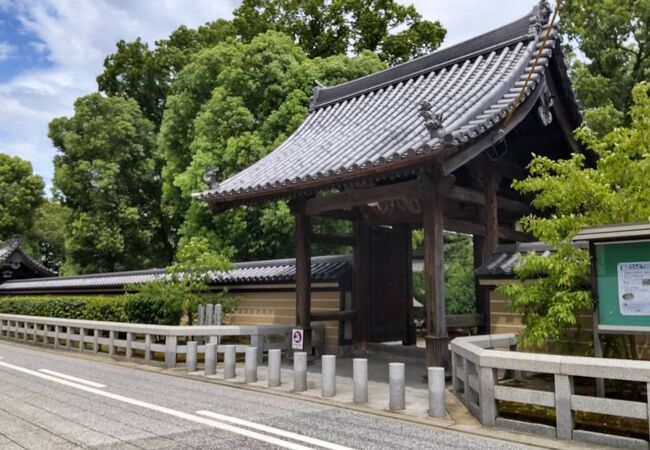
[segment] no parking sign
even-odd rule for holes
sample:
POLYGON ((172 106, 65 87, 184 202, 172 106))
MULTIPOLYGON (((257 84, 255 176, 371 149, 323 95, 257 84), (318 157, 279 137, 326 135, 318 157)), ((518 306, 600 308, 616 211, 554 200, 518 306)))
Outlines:
POLYGON ((304 330, 302 329, 293 329, 292 332, 292 349, 295 350, 302 350, 303 348, 304 330))

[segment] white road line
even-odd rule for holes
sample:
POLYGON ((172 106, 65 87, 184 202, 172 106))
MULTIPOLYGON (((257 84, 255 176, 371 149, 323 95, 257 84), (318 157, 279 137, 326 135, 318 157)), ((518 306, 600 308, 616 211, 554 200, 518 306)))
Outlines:
POLYGON ((267 433, 276 435, 303 442, 325 448, 335 450, 351 450, 350 448, 340 445, 288 431, 257 423, 234 417, 228 416, 213 412, 204 410, 196 411, 197 414, 243 426, 259 430, 267 433))
POLYGON ((69 381, 49 375, 33 370, 0 361, 0 366, 73 388, 94 394, 100 396, 147 409, 221 430, 233 433, 249 438, 261 441, 281 447, 293 450, 312 450, 311 448, 295 443, 234 426, 228 424, 222 423, 199 416, 172 409, 120 395, 104 391, 91 387, 69 381))
POLYGON ((47 369, 39 369, 39 372, 45 373, 56 377, 61 378, 78 383, 97 388, 104 388, 107 386, 102 384, 94 382, 73 376, 54 371, 47 369))

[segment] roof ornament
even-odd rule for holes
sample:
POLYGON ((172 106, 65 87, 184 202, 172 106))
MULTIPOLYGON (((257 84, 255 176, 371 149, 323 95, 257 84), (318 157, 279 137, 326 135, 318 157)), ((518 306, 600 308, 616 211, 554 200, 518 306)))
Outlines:
POLYGON ((546 0, 542 0, 533 8, 533 13, 530 18, 529 32, 537 34, 542 30, 543 26, 547 24, 549 20, 552 10, 549 4, 546 0))
POLYGON ((542 123, 545 127, 551 124, 553 119, 553 115, 551 109, 554 103, 553 97, 547 85, 545 85, 543 90, 539 98, 540 102, 537 111, 539 117, 542 123))
POLYGON ((213 167, 209 168, 204 172, 203 177, 203 181, 207 184, 210 189, 217 189, 219 186, 219 182, 217 181, 218 169, 213 167))
POLYGON ((423 100, 420 104, 419 114, 424 120, 424 126, 429 132, 431 138, 442 138, 448 134, 443 125, 443 114, 440 112, 432 112, 433 107, 430 102, 423 100))
POLYGON ((314 80, 314 85, 312 89, 312 96, 310 100, 310 111, 314 109, 318 101, 319 91, 322 89, 326 88, 326 86, 317 80, 314 80))

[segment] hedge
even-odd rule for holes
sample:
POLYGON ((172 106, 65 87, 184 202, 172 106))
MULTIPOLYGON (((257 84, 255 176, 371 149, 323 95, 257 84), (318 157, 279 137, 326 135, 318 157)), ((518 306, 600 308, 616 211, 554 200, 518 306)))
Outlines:
POLYGON ((36 296, 0 297, 0 313, 75 319, 153 324, 178 324, 181 317, 171 317, 166 313, 163 300, 156 301, 136 295, 98 296, 36 296))

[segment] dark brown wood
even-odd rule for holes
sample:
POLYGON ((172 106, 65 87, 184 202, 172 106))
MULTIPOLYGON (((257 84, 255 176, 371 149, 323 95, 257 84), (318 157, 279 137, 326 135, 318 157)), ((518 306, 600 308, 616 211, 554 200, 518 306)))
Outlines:
POLYGON ((457 328, 478 327, 484 324, 485 320, 483 314, 460 314, 458 315, 447 315, 446 322, 447 328, 457 328))
POLYGON ((422 217, 424 232, 424 273, 426 297, 425 301, 426 315, 426 360, 427 366, 448 367, 448 337, 446 323, 446 318, 444 284, 444 267, 443 234, 444 225, 442 210, 442 196, 434 186, 423 201, 422 208, 422 217))
POLYGON ((296 250, 296 325, 304 330, 304 338, 303 349, 311 355, 311 247, 311 218, 304 211, 304 203, 295 203, 293 206, 295 220, 296 250))
POLYGON ((307 200, 305 207, 305 213, 309 215, 318 215, 328 211, 344 209, 375 202, 392 200, 407 197, 418 197, 420 194, 420 186, 416 179, 410 181, 402 182, 386 185, 367 188, 350 190, 327 195, 307 200))
POLYGON ((370 240, 369 227, 363 223, 360 212, 355 208, 355 220, 353 225, 355 242, 353 257, 354 261, 353 288, 352 309, 358 312, 357 320, 353 324, 352 335, 352 339, 355 345, 363 348, 368 341, 369 335, 369 289, 370 285, 369 278, 369 242, 370 240))
POLYGON ((483 245, 483 261, 487 260, 496 248, 499 242, 498 205, 497 193, 500 180, 500 175, 498 175, 494 166, 487 166, 484 171, 484 194, 485 202, 483 211, 485 228, 485 237, 483 245))
MULTIPOLYGON (((489 291, 486 286, 481 286, 479 282, 478 276, 474 275, 474 280, 475 302, 477 313, 483 317, 484 319, 482 324, 478 325, 478 330, 479 334, 488 334, 490 331, 490 314, 489 291)), ((475 270, 482 265, 485 261, 483 257, 484 241, 485 240, 483 236, 473 235, 473 256, 474 268, 475 270)))
MULTIPOLYGON (((445 196, 448 198, 463 202, 471 203, 482 206, 485 206, 486 198, 484 192, 460 186, 452 186, 445 196)), ((523 215, 530 213, 530 206, 523 202, 502 197, 496 197, 497 201, 496 203, 498 208, 499 209, 523 215)))
POLYGON ((405 235, 405 239, 407 243, 406 250, 406 259, 407 263, 405 269, 406 269, 407 287, 407 294, 406 298, 407 304, 407 315, 406 319, 407 335, 403 343, 405 345, 417 345, 417 332, 414 320, 414 312, 413 301, 414 297, 413 288, 413 254, 412 233, 412 229, 411 225, 402 225, 401 227, 405 235))
POLYGON ((311 312, 311 317, 312 321, 316 321, 351 320, 356 320, 358 316, 357 311, 350 310, 348 311, 329 311, 315 312, 311 312))
POLYGON ((561 99, 561 94, 558 90, 553 79, 553 77, 547 69, 546 72, 545 80, 554 100, 553 109, 554 117, 557 121, 564 137, 571 149, 572 153, 578 153, 582 152, 581 146, 575 138, 573 132, 575 126, 571 124, 571 121, 561 99))
POLYGON ((353 237, 343 236, 330 235, 318 233, 312 233, 312 242, 316 243, 336 245, 347 246, 351 246, 351 247, 355 245, 355 241, 353 237))
POLYGON ((337 220, 350 221, 354 221, 354 214, 352 211, 340 210, 334 210, 330 211, 325 211, 321 213, 313 215, 315 216, 337 220))

